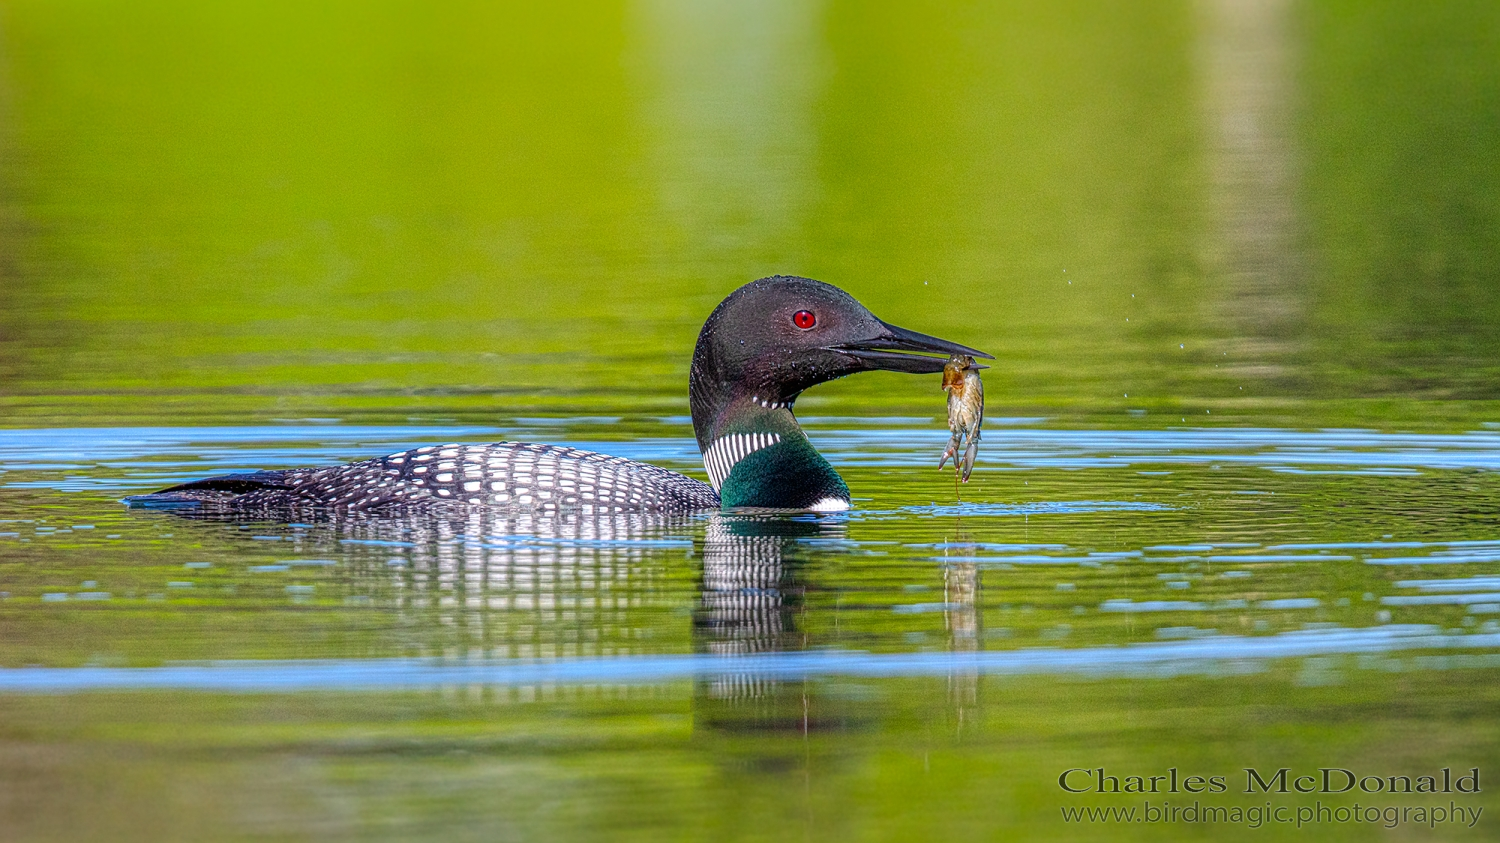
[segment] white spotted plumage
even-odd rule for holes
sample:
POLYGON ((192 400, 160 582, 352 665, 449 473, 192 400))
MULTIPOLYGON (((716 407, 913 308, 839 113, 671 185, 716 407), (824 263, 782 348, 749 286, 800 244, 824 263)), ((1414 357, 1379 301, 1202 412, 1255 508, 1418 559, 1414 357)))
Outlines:
POLYGON ((268 473, 277 477, 274 487, 240 496, 235 505, 243 507, 320 503, 351 510, 378 510, 418 506, 436 501, 549 512, 609 513, 639 511, 685 511, 718 508, 718 496, 710 486, 677 473, 632 460, 558 446, 536 444, 502 443, 483 445, 445 445, 440 450, 429 447, 336 467, 268 473))

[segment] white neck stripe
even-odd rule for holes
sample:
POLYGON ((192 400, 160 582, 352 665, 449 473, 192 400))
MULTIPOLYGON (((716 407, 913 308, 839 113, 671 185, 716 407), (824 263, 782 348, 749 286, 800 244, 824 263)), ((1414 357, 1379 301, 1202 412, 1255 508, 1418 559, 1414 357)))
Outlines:
POLYGON ((754 452, 777 444, 782 440, 779 433, 756 433, 750 434, 736 433, 726 435, 712 443, 704 454, 704 464, 712 485, 716 491, 720 490, 736 464, 754 452))

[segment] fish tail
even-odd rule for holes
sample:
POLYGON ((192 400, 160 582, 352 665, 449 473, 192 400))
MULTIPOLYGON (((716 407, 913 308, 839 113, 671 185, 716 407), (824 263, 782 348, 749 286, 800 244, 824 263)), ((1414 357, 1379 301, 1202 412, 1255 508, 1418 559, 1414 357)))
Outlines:
POLYGON ((954 461, 955 467, 957 467, 959 458, 958 454, 962 443, 961 435, 956 433, 951 438, 940 459, 938 467, 940 471, 951 457, 954 461))
MULTIPOLYGON (((964 482, 968 481, 977 456, 977 437, 971 439, 963 455, 961 476, 964 482)), ((956 469, 958 468, 956 457, 956 469)))

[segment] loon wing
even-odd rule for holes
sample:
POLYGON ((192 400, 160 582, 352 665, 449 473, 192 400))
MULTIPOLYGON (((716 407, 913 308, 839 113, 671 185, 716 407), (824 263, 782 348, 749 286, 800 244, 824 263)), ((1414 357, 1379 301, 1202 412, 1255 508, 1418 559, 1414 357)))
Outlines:
POLYGON ((291 487, 285 471, 259 471, 255 472, 221 475, 174 486, 150 494, 126 497, 125 501, 133 506, 162 507, 193 506, 208 503, 228 502, 255 492, 286 490, 291 487))
POLYGON ((339 466, 224 475, 171 487, 155 493, 126 499, 132 505, 167 507, 189 505, 244 512, 289 508, 333 508, 349 511, 407 510, 458 504, 537 512, 688 512, 719 508, 719 497, 710 485, 656 466, 579 449, 540 444, 502 443, 495 444, 430 446, 339 466))

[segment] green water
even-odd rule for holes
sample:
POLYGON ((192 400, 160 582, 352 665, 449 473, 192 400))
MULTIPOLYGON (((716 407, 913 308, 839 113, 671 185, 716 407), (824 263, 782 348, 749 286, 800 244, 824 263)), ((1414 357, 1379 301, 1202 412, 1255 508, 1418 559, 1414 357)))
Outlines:
POLYGON ((1066 823, 1062 808, 1140 804, 1138 797, 1067 794, 1056 780, 1069 767, 1229 776, 1213 806, 1482 806, 1479 823, 1378 831, 1396 838, 1480 839, 1495 833, 1491 785, 1476 795, 1245 795, 1243 767, 1419 776, 1445 768, 1500 776, 1495 687, 1500 654, 1500 13, 1493 4, 1312 3, 990 4, 636 2, 620 4, 136 3, 0 0, 0 823, 9 839, 1369 839, 1372 824, 1066 823), (213 472, 336 462, 433 442, 512 439, 574 443, 704 476, 685 415, 688 356, 704 316, 739 283, 781 271, 838 283, 888 321, 993 352, 985 444, 963 497, 932 467, 945 439, 937 378, 874 373, 815 388, 796 405, 813 441, 848 480, 857 508, 833 519, 708 516, 645 526, 500 522, 219 523, 121 507, 120 497, 213 472), (326 678, 288 691, 268 659, 312 672, 370 665, 392 673, 351 689, 326 678), (490 670, 475 681, 401 681, 400 660, 490 670), (591 670, 584 679, 539 682, 515 672, 534 660, 591 670), (151 685, 152 670, 187 665, 205 685, 151 685), (222 686, 226 662, 261 671, 249 689, 222 686), (776 658, 822 655, 833 666, 778 672, 776 658))

